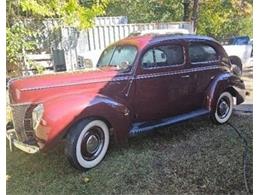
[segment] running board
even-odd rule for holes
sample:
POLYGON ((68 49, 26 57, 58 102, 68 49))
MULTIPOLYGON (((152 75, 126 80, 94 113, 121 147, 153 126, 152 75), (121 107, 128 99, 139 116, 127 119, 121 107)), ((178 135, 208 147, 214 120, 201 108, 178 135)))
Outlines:
POLYGON ((133 136, 140 133, 144 133, 154 129, 170 125, 183 121, 200 116, 205 115, 209 113, 209 111, 205 109, 200 109, 195 111, 183 114, 176 116, 163 119, 157 121, 145 122, 134 123, 132 129, 130 129, 129 134, 131 136, 133 136))

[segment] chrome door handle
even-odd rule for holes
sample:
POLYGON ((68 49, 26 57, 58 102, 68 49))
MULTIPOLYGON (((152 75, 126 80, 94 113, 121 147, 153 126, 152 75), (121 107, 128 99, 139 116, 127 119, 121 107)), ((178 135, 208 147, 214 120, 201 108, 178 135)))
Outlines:
POLYGON ((191 76, 189 75, 182 75, 181 78, 189 78, 191 76))

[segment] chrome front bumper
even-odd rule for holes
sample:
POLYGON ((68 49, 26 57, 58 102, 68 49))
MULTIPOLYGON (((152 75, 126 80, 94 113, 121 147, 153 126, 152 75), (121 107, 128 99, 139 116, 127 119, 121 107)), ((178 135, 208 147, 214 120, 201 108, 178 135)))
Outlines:
POLYGON ((16 138, 16 134, 15 129, 9 129, 11 130, 7 130, 6 134, 7 138, 9 141, 10 152, 11 150, 12 152, 12 147, 13 145, 17 148, 27 153, 33 154, 39 152, 39 147, 34 145, 30 145, 22 142, 20 141, 16 138))

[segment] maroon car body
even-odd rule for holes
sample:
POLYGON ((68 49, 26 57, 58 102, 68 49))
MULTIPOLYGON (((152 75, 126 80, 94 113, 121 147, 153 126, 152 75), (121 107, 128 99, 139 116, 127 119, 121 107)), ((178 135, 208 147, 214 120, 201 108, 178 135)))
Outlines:
MULTIPOLYGON (((211 113, 215 108, 219 95, 224 91, 228 91, 236 100, 236 105, 244 102, 245 88, 243 81, 232 73, 230 62, 227 55, 220 44, 213 39, 208 37, 189 35, 163 35, 157 36, 148 35, 125 38, 113 44, 113 46, 120 46, 129 45, 137 49, 135 58, 128 71, 119 71, 114 67, 107 67, 88 72, 61 73, 49 75, 34 76, 14 79, 9 82, 9 90, 10 104, 13 110, 16 135, 15 139, 27 146, 33 145, 43 150, 47 150, 62 140, 77 122, 87 118, 97 118, 105 122, 112 131, 117 143, 125 143, 131 135, 198 116, 211 113), (183 60, 180 64, 165 66, 142 66, 143 59, 149 49, 166 46, 177 45, 182 48, 183 60), (192 63, 190 46, 197 44, 207 45, 216 51, 216 59, 192 63), (36 129, 32 129, 32 111, 39 104, 43 104, 44 112, 36 129), (36 139, 36 143, 30 142, 36 139)), ((159 54, 160 59, 165 59, 165 54, 159 54)), ((153 58, 156 57, 153 49, 153 58)))

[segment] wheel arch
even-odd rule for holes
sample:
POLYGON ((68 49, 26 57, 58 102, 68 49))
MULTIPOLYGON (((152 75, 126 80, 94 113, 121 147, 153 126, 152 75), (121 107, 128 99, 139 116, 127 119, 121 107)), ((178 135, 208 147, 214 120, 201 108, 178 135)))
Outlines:
POLYGON ((242 61, 240 57, 236 55, 233 55, 229 56, 229 57, 231 64, 235 64, 238 65, 242 70, 242 61))
POLYGON ((60 98, 46 104, 46 112, 43 118, 46 122, 47 126, 42 126, 38 129, 39 133, 43 132, 47 132, 43 140, 42 151, 46 151, 56 145, 56 143, 63 139, 74 126, 75 125, 82 120, 92 118, 100 119, 106 123, 111 133, 115 136, 118 143, 124 140, 128 137, 128 131, 131 123, 130 120, 130 111, 127 106, 120 103, 108 97, 102 95, 98 95, 90 100, 84 98, 84 96, 72 96, 64 98, 60 98), (57 109, 57 107, 62 107, 65 105, 70 105, 70 109, 65 112, 57 109))
POLYGON ((102 121, 107 125, 110 132, 111 134, 112 132, 112 126, 111 124, 105 117, 96 115, 90 116, 92 115, 84 117, 83 117, 73 121, 71 125, 66 129, 64 134, 63 134, 61 138, 64 139, 66 139, 67 135, 68 137, 69 132, 73 130, 73 129, 76 125, 84 120, 100 120, 102 121))
POLYGON ((231 86, 227 87, 224 91, 226 91, 230 93, 233 97, 237 98, 238 92, 231 86))
POLYGON ((207 90, 206 91, 204 102, 206 108, 210 111, 213 109, 216 102, 217 97, 223 92, 226 91, 230 92, 232 96, 236 98, 236 103, 239 104, 243 102, 244 101, 245 93, 245 86, 243 82, 240 78, 235 76, 231 73, 227 72, 216 77, 210 84, 207 90))
POLYGON ((232 56, 229 56, 230 61, 232 69, 232 70, 234 73, 235 74, 239 76, 241 76, 243 71, 243 66, 242 59, 238 56, 234 55, 230 55, 232 56), (237 67, 240 69, 235 68, 237 67))

